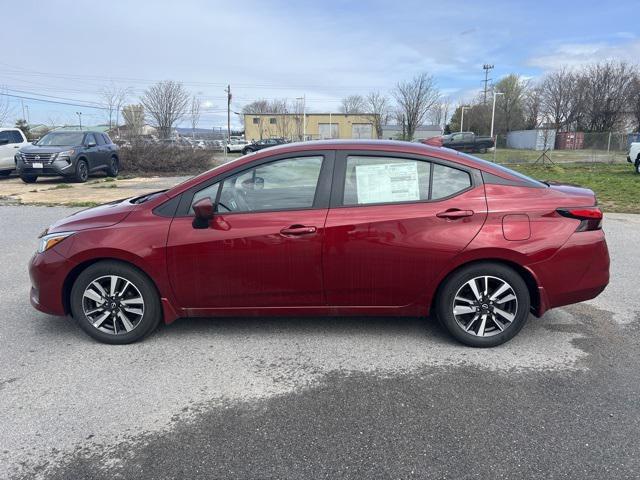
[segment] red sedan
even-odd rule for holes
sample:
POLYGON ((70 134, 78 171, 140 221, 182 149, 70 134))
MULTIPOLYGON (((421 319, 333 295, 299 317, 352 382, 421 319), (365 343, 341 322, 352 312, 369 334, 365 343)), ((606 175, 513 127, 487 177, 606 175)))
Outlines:
POLYGON ((425 316, 433 313, 456 339, 471 346, 486 347, 502 344, 518 333, 531 313, 540 317, 547 309, 595 298, 609 281, 609 256, 594 193, 587 189, 542 183, 500 166, 451 150, 414 143, 377 141, 328 141, 284 145, 255 153, 210 170, 171 189, 78 212, 54 224, 41 236, 39 248, 30 263, 32 305, 53 315, 71 315, 90 336, 107 343, 130 343, 152 332, 161 320, 168 324, 181 317, 296 315, 328 315, 425 316))

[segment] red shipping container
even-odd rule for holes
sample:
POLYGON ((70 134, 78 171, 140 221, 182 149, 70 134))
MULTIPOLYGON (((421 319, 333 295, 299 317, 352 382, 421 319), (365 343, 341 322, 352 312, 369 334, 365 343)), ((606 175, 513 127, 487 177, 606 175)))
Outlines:
POLYGON ((569 149, 572 150, 583 149, 584 141, 584 132, 558 132, 556 136, 556 144, 555 148, 561 150, 565 150, 569 149))

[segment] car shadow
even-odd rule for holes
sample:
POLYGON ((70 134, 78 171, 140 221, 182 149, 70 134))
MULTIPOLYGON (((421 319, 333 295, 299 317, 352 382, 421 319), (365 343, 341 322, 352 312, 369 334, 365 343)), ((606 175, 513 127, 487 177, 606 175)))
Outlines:
POLYGON ((190 337, 199 338, 210 335, 232 337, 242 335, 263 334, 275 334, 304 335, 330 337, 330 336, 341 337, 348 335, 403 337, 427 337, 439 343, 457 344, 439 324, 435 318, 411 317, 371 317, 349 316, 347 317, 249 317, 183 318, 169 325, 162 324, 158 330, 152 337, 190 337))

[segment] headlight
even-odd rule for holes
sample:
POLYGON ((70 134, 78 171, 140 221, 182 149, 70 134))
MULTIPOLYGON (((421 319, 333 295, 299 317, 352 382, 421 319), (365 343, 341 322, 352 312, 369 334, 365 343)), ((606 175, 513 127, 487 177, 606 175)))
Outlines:
POLYGON ((71 149, 66 151, 60 152, 56 155, 56 158, 65 157, 70 157, 74 155, 75 154, 75 150, 73 149, 71 149))
POLYGON ((38 248, 38 253, 42 253, 56 245, 61 242, 66 238, 74 234, 76 232, 62 232, 58 233, 45 234, 41 235, 38 248))

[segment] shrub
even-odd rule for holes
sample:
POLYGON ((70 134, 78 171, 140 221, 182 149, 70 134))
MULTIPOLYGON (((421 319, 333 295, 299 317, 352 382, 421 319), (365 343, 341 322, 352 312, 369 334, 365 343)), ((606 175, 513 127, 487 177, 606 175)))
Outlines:
POLYGON ((211 151, 193 149, 139 142, 133 144, 127 148, 121 148, 119 154, 121 171, 128 173, 136 173, 145 175, 154 174, 175 174, 180 175, 197 174, 209 169, 216 165, 216 161, 211 151))

